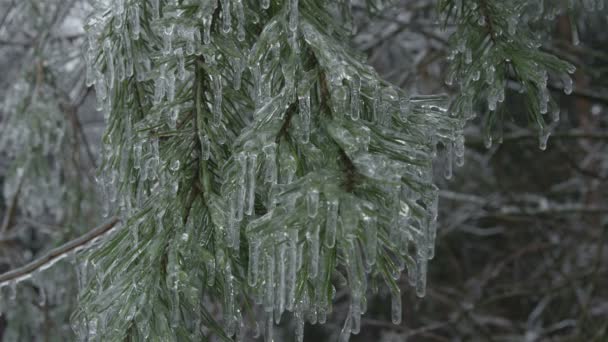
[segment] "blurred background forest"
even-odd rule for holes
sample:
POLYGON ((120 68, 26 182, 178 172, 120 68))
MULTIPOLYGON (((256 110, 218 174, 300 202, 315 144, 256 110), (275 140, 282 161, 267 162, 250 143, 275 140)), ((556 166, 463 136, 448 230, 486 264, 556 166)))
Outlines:
MULTIPOLYGON (((565 95, 557 85, 552 94, 561 106, 561 120, 544 151, 539 148, 538 133, 523 120, 525 108, 516 96, 507 96, 502 137, 490 145, 484 138, 484 114, 469 123, 466 132, 466 162, 446 181, 440 164, 435 179, 441 191, 437 253, 430 265, 427 296, 420 300, 402 278, 404 301, 403 324, 391 325, 389 314, 390 299, 385 292, 369 299, 360 334, 351 338, 357 341, 608 341, 608 38, 606 9, 557 16, 545 49, 576 65, 573 94, 565 95)), ((0 184, 4 190, 0 202, 0 273, 21 266, 49 250, 86 232, 103 221, 102 196, 95 184, 95 170, 100 159, 104 116, 97 109, 95 94, 85 76, 86 64, 84 22, 93 7, 88 0, 0 0, 0 184)), ((369 62, 389 81, 418 94, 455 93, 445 82, 450 28, 439 24, 434 0, 404 0, 372 17, 356 6, 357 28, 353 43, 369 57, 369 62)), ((31 286, 3 287, 0 308, 0 342, 73 340, 68 317, 77 300, 78 268, 71 257, 33 275, 31 286), (7 297, 17 297, 16 305, 9 305, 7 297)), ((334 341, 348 307, 348 297, 338 292, 334 313, 325 325, 307 326, 306 340, 334 341)), ((289 324, 284 324, 284 331, 291 331, 289 324)))

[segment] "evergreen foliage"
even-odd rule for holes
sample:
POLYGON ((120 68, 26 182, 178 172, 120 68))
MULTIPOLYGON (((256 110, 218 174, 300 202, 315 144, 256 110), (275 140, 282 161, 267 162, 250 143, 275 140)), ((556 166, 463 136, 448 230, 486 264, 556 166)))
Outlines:
MULTIPOLYGON (((506 97, 521 92, 528 106, 527 118, 539 128, 541 150, 559 117, 559 107, 550 99, 548 84, 550 77, 559 79, 566 93, 571 93, 573 65, 540 48, 547 31, 542 25, 564 11, 578 10, 578 4, 488 0, 439 0, 438 8, 446 23, 457 24, 451 39, 450 69, 446 84, 458 83, 459 93, 451 103, 446 95, 413 95, 382 79, 351 44, 354 25, 350 0, 97 0, 87 25, 86 62, 87 86, 93 86, 107 122, 98 179, 103 197, 103 215, 120 217, 123 225, 78 258, 79 304, 71 318, 78 340, 121 341, 173 341, 209 339, 240 340, 247 332, 262 331, 267 341, 273 340, 273 329, 290 311, 298 342, 303 339, 305 322, 324 323, 332 311, 332 302, 338 289, 349 289, 350 308, 340 335, 340 342, 359 332, 368 294, 386 286, 391 294, 392 323, 401 323, 401 291, 396 282, 404 271, 416 294, 424 297, 428 262, 433 258, 437 224, 438 189, 433 183, 433 162, 439 152, 445 157, 445 177, 451 177, 453 164, 462 165, 465 149, 463 126, 479 112, 484 114, 489 145, 509 110, 501 106, 506 97)), ((37 137, 55 142, 53 153, 63 152, 63 136, 70 128, 45 129, 49 118, 64 114, 46 106, 47 116, 37 137)), ((16 155, 36 155, 31 136, 8 135, 16 155)), ((34 103, 61 107, 61 95, 69 104, 70 96, 47 92, 34 103)), ((390 5, 391 1, 361 0, 371 16, 390 5)), ((27 114, 36 110, 25 98, 10 111, 27 114)), ((16 127, 20 119, 33 126, 25 115, 12 115, 6 127, 16 127)), ((600 8, 604 2, 585 1, 587 8, 600 8)), ((50 179, 72 179, 47 172, 50 179)), ((67 163, 59 158, 52 159, 58 166, 67 163)), ((54 207, 80 207, 68 204, 54 207)))

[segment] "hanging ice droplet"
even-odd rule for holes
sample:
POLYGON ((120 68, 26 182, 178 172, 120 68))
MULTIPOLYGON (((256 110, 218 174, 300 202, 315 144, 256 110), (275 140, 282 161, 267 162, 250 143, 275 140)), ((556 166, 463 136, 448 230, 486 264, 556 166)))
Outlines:
POLYGON ((175 172, 179 170, 180 164, 180 162, 178 158, 171 163, 169 167, 171 171, 175 172))
POLYGON ((255 197, 256 177, 257 155, 254 153, 250 153, 248 158, 248 162, 247 183, 248 181, 247 190, 248 195, 247 202, 246 215, 253 215, 255 208, 255 197))
POLYGON ((327 206, 327 213, 325 235, 325 245, 329 248, 333 248, 335 244, 336 234, 338 221, 339 200, 335 199, 328 201, 327 206))
POLYGON ((306 95, 299 97, 298 103, 299 105, 299 111, 301 116, 302 122, 302 140, 304 143, 308 143, 310 139, 311 114, 310 94, 308 92, 306 95))
POLYGON ((310 218, 314 218, 317 216, 319 204, 319 191, 316 189, 312 189, 308 191, 307 196, 307 209, 308 215, 310 218))
POLYGON ((268 9, 270 6, 270 0, 260 0, 261 2, 261 7, 264 9, 268 9))
POLYGON ((299 16, 298 9, 299 3, 298 5, 298 0, 290 0, 289 24, 289 29, 292 31, 296 31, 298 26, 298 18, 299 16))

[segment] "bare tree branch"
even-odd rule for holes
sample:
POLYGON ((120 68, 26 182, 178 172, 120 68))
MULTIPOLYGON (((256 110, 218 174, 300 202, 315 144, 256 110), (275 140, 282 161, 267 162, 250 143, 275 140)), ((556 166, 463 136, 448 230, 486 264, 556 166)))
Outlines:
POLYGON ((53 249, 43 256, 31 262, 26 265, 8 272, 0 274, 0 283, 2 283, 28 275, 44 265, 84 245, 98 237, 99 237, 106 233, 117 225, 120 221, 118 217, 113 217, 106 223, 91 230, 85 234, 75 239, 70 241, 59 247, 53 249))

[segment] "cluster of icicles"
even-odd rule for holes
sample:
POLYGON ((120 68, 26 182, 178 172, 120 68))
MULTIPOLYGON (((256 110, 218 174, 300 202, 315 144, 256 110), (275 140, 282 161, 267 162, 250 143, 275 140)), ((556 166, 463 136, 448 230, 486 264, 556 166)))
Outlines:
MULTIPOLYGON (((346 267, 346 277, 342 277, 351 295, 350 309, 339 340, 344 341, 360 330, 361 316, 366 310, 367 279, 376 269, 381 253, 394 252, 382 262, 391 265, 384 276, 392 296, 392 322, 401 323, 401 293, 396 283, 405 269, 418 295, 425 295, 427 261, 433 257, 437 218, 437 188, 433 186, 431 162, 435 155, 438 140, 446 146, 447 166, 446 176, 451 176, 454 155, 460 165, 464 151, 461 119, 448 117, 445 108, 439 106, 437 98, 415 99, 402 95, 394 88, 381 82, 375 72, 362 64, 350 67, 354 61, 344 57, 345 52, 325 38, 311 23, 299 17, 297 0, 286 1, 285 31, 280 20, 271 20, 262 31, 257 43, 241 57, 214 54, 211 27, 217 1, 207 1, 194 16, 204 24, 202 33, 193 27, 170 24, 149 25, 162 28, 156 32, 141 27, 141 9, 136 1, 126 8, 122 0, 114 0, 111 17, 104 17, 91 26, 103 28, 110 23, 122 34, 119 44, 109 38, 97 43, 98 35, 91 33, 89 45, 89 84, 95 84, 102 110, 113 115, 132 115, 112 109, 112 93, 122 80, 132 76, 138 81, 154 81, 154 91, 150 101, 160 116, 151 115, 135 125, 156 124, 147 120, 158 120, 174 131, 184 113, 193 106, 192 101, 177 101, 178 88, 193 81, 189 61, 193 55, 203 56, 209 70, 211 99, 208 108, 211 113, 210 130, 221 131, 226 121, 223 95, 227 87, 245 92, 256 103, 252 121, 260 126, 284 116, 287 104, 297 100, 298 119, 291 122, 302 145, 311 143, 313 128, 311 89, 296 79, 295 59, 272 65, 283 58, 287 47, 297 54, 303 41, 315 48, 320 65, 326 70, 328 83, 332 89, 330 106, 334 113, 345 113, 327 128, 334 139, 342 145, 360 173, 379 183, 396 184, 405 172, 419 188, 415 189, 401 185, 381 185, 390 209, 339 192, 326 184, 339 183, 333 175, 320 172, 308 178, 296 178, 296 161, 282 154, 273 134, 258 134, 255 143, 236 151, 230 161, 233 165, 225 214, 226 226, 221 228, 227 247, 239 252, 242 231, 248 236, 247 282, 256 301, 266 313, 266 339, 271 342, 274 323, 279 323, 285 310, 293 312, 298 342, 303 339, 304 322, 324 323, 331 312, 336 288, 323 288, 322 284, 336 274, 337 265, 326 262, 338 250, 337 263, 346 267), (409 123, 413 137, 377 137, 395 133, 389 129, 396 112, 404 126, 409 123), (154 60, 133 48, 133 41, 157 44, 161 56, 154 60), (414 162, 408 163, 370 152, 373 144, 378 148, 405 156, 414 162), (261 194, 268 194, 263 204, 267 214, 257 218, 255 211, 261 194), (314 288, 296 288, 302 275, 319 285, 314 288), (308 223, 306 227, 290 226, 286 223, 296 219, 308 223), (271 235, 257 234, 265 226, 274 226, 271 235), (243 77, 251 76, 251 87, 244 88, 243 77), (221 71, 219 63, 229 61, 231 68, 221 71), (378 132, 372 133, 367 125, 378 125, 378 132), (163 39, 153 39, 146 34, 155 34, 163 39), (282 83, 280 92, 271 87, 282 83), (418 144, 409 141, 424 140, 418 144)), ((107 190, 109 201, 128 213, 143 204, 145 181, 154 191, 168 187, 177 194, 178 183, 176 175, 181 169, 180 160, 162 160, 159 139, 136 139, 138 127, 131 127, 131 119, 123 125, 125 141, 135 141, 129 152, 106 147, 105 159, 110 161, 100 181, 107 190), (119 182, 139 182, 134 200, 132 195, 118 196, 119 182), (126 181, 120 177, 132 164, 140 175, 126 181)), ((218 278, 221 273, 226 298, 223 307, 226 334, 237 337, 244 320, 241 315, 233 267, 221 248, 206 268, 218 278)), ((243 0, 222 0, 220 33, 237 44, 245 42, 243 0), (237 18, 234 30, 232 16, 237 18)), ((199 132, 201 160, 218 162, 213 155, 214 144, 227 144, 229 139, 224 136, 216 139, 199 132)), ((158 1, 152 0, 152 12, 155 17, 170 17, 158 1)), ((269 0, 261 0, 261 9, 268 9, 269 0)), ((167 1, 166 8, 178 3, 167 1)), ((177 9, 172 15, 180 17, 177 9)))

